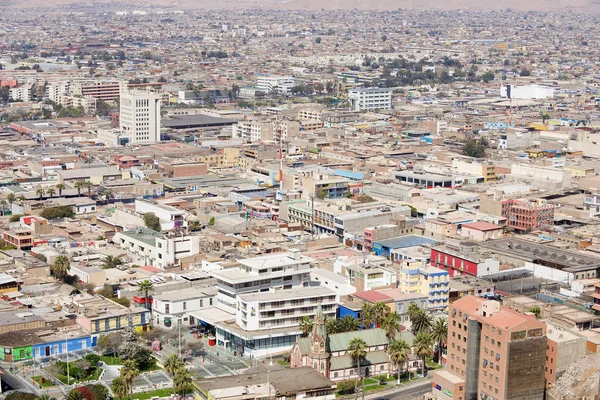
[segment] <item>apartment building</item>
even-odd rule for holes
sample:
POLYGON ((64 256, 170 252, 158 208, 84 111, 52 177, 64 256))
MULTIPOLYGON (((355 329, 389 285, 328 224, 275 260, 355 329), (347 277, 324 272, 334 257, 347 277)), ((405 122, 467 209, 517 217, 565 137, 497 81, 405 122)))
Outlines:
POLYGON ((423 266, 422 263, 414 260, 403 260, 398 279, 398 288, 405 293, 414 294, 418 293, 428 296, 428 309, 433 310, 444 310, 448 304, 449 294, 449 272, 438 268, 429 266, 423 266))
POLYGON ((287 95, 291 94, 291 89, 294 85, 294 76, 263 75, 259 75, 257 78, 257 82, 256 87, 259 89, 268 93, 276 92, 279 94, 287 96, 287 95))
POLYGON ((104 101, 113 101, 119 99, 121 95, 125 90, 126 83, 103 81, 74 81, 71 86, 71 94, 85 97, 89 96, 104 101))
POLYGON ((392 89, 384 88, 358 88, 354 89, 350 89, 348 93, 348 97, 350 104, 350 111, 373 110, 386 110, 392 108, 392 89))
POLYGON ((586 355, 587 337, 573 330, 546 320, 547 330, 546 334, 547 338, 546 361, 545 372, 546 388, 552 387, 556 382, 566 371, 572 364, 577 362, 582 357, 586 355))
POLYGON ((33 100, 33 96, 35 85, 32 83, 26 83, 21 86, 9 89, 9 96, 11 100, 15 101, 19 101, 28 102, 33 100))
POLYGON ((544 230, 551 229, 554 225, 554 205, 543 202, 517 201, 508 209, 508 227, 512 228, 520 232, 526 232, 536 230, 544 230))
POLYGON ((169 230, 177 227, 182 228, 187 226, 187 222, 185 218, 186 212, 180 209, 171 206, 144 200, 136 199, 135 204, 135 212, 141 215, 150 212, 154 213, 159 219, 161 223, 161 230, 169 230))
POLYGON ((160 110, 160 103, 161 99, 160 95, 154 93, 138 91, 132 91, 130 92, 122 93, 120 97, 120 128, 123 135, 129 137, 129 144, 143 144, 160 142, 160 121, 161 117, 160 110))
POLYGON ((254 142, 274 141, 274 127, 271 121, 241 121, 232 126, 232 137, 238 137, 254 142))
POLYGON ((236 322, 243 330, 252 331, 263 329, 290 328, 297 328, 303 316, 314 317, 317 312, 317 305, 321 305, 324 315, 328 318, 335 318, 337 305, 339 298, 335 291, 324 287, 309 287, 300 289, 285 290, 277 292, 250 293, 237 296, 239 310, 236 315, 236 322))
POLYGON ((467 296, 451 304, 449 308, 448 322, 447 359, 446 369, 432 372, 432 381, 433 391, 438 400, 471 400, 480 399, 517 400, 538 400, 544 397, 546 354, 546 325, 535 318, 533 314, 525 315, 502 306, 496 301, 473 296, 467 296))
POLYGON ((33 242, 34 234, 31 230, 27 229, 21 229, 17 230, 11 231, 6 231, 2 233, 2 238, 9 244, 14 246, 20 250, 30 250, 33 246, 33 242))

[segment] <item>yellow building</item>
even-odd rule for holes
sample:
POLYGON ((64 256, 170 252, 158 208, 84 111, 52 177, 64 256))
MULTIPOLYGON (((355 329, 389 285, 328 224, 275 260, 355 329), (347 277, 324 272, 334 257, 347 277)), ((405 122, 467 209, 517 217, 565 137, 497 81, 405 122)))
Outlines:
POLYGON ((418 261, 408 259, 403 261, 398 281, 400 290, 410 294, 422 294, 428 296, 429 309, 444 309, 448 306, 449 286, 449 275, 447 271, 431 266, 424 266, 418 261))

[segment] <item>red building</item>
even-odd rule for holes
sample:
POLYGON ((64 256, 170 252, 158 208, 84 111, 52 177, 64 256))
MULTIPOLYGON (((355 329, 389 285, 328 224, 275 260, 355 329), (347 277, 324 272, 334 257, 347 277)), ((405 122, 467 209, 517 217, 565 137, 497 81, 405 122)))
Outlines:
POLYGON ((444 270, 448 271, 450 277, 457 275, 470 275, 479 277, 499 272, 499 261, 495 259, 482 257, 477 251, 477 244, 470 242, 463 242, 456 248, 447 245, 437 246, 431 249, 431 257, 430 265, 444 270))
POLYGON ((554 224, 554 206, 546 204, 539 204, 532 202, 519 202, 510 206, 508 213, 508 226, 518 231, 529 231, 550 229, 554 224))

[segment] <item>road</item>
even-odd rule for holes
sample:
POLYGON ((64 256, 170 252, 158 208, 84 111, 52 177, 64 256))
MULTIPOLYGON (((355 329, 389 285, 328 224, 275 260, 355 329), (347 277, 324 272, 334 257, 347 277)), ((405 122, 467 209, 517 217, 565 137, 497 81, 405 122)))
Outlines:
POLYGON ((365 396, 365 400, 373 400, 377 398, 383 398, 393 400, 420 400, 422 394, 431 391, 432 380, 431 376, 423 379, 420 379, 412 383, 407 384, 400 387, 375 393, 371 394, 365 396))

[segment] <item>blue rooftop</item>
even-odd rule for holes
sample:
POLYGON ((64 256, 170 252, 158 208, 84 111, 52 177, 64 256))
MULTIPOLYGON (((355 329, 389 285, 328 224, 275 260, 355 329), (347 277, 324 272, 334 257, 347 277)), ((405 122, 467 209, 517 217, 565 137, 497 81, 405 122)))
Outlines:
POLYGON ((387 248, 393 249, 410 247, 429 244, 433 244, 437 243, 435 240, 420 236, 416 235, 409 235, 373 242, 387 248))
POLYGON ((348 178, 356 180, 363 180, 365 176, 365 174, 363 173, 350 171, 344 170, 335 170, 334 173, 335 176, 339 176, 348 178))

